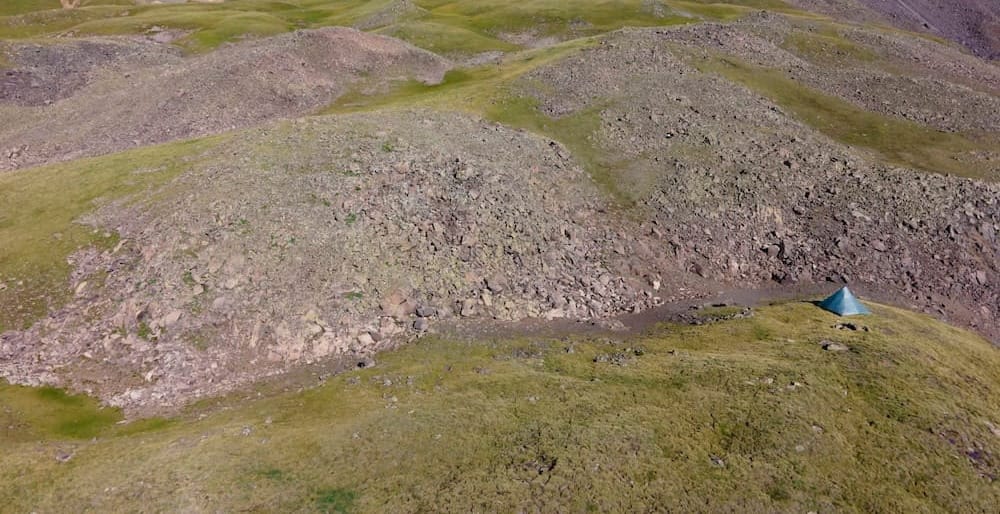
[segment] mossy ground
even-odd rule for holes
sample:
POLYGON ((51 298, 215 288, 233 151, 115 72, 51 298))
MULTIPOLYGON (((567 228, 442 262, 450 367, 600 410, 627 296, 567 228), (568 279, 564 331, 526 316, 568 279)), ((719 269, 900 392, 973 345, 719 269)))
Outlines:
POLYGON ((831 511, 846 512, 997 511, 1000 494, 989 477, 1000 474, 1000 438, 992 432, 1000 421, 1000 354, 982 338, 905 311, 874 305, 875 315, 852 320, 870 331, 837 330, 837 318, 804 301, 760 308, 754 317, 696 327, 664 325, 644 334, 611 341, 604 338, 427 340, 382 356, 377 367, 343 374, 313 389, 257 399, 232 398, 192 412, 171 423, 157 422, 132 430, 100 420, 84 433, 51 429, 47 416, 23 417, 13 401, 60 407, 45 393, 0 390, 0 403, 11 423, 36 437, 7 439, 0 461, 0 501, 13 510, 244 510, 342 512, 473 511, 638 511, 670 507, 684 511, 831 511), (823 340, 835 340, 851 347, 847 352, 823 351, 823 340), (58 463, 56 452, 72 453, 70 462, 58 463))

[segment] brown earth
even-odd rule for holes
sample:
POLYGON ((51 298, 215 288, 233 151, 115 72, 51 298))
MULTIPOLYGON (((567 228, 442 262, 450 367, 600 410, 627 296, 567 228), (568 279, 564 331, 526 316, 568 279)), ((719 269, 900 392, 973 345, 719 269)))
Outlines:
POLYGON ((0 106, 0 114, 7 122, 0 130, 0 171, 118 151, 129 148, 233 130, 275 119, 301 116, 326 105, 361 79, 373 84, 411 78, 427 83, 438 83, 450 66, 449 61, 398 40, 345 28, 326 28, 299 32, 228 46, 203 56, 184 58, 155 44, 134 42, 96 43, 84 41, 40 47, 33 44, 11 43, 13 67, 7 71, 9 77, 24 77, 6 83, 0 100, 7 99, 8 106, 0 106), (145 48, 154 48, 155 66, 141 66, 150 62, 130 58, 137 66, 107 69, 97 77, 86 67, 64 67, 65 62, 81 60, 78 54, 103 55, 105 47, 146 56, 145 48), (33 93, 37 88, 51 91, 44 94, 33 93))

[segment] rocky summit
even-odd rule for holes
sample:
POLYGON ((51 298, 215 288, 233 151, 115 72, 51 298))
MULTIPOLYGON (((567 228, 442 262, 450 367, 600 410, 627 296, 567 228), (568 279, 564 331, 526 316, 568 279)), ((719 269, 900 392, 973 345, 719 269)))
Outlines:
POLYGON ((0 442, 15 449, 0 464, 14 486, 0 486, 0 499, 17 511, 62 511, 89 497, 85 510, 444 511, 994 511, 997 504, 1000 325, 1000 6, 987 0, 938 3, 919 0, 661 0, 504 2, 488 0, 92 1, 18 0, 0 6, 0 377, 0 442), (843 320, 810 304, 849 284, 872 314, 843 320), (266 462, 256 446, 284 437, 283 450, 307 460, 266 462), (95 482, 112 461, 143 481, 95 482), (397 481, 385 481, 390 461, 441 470, 438 476, 408 469, 397 481), (218 481, 191 478, 209 457, 218 481), (146 461, 176 462, 167 476, 143 466, 146 461), (859 446, 853 461, 838 460, 845 441, 859 446), (167 449, 121 453, 141 441, 167 449), (35 463, 37 447, 56 455, 35 463), (353 451, 367 461, 344 464, 353 451))

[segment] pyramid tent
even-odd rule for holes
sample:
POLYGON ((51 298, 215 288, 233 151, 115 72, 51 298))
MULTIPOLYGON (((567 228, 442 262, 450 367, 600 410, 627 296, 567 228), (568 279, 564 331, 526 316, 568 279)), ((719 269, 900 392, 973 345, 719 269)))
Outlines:
POLYGON ((872 313, 853 295, 849 289, 845 286, 829 297, 819 303, 820 307, 841 316, 846 316, 872 313))

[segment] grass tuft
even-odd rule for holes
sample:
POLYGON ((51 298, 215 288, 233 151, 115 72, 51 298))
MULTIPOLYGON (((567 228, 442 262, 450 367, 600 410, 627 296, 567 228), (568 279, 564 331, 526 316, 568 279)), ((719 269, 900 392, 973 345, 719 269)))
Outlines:
POLYGON ((351 512, 356 496, 354 492, 340 489, 328 489, 318 492, 316 503, 317 507, 320 512, 332 514, 346 514, 351 512))
POLYGON ((839 31, 832 27, 825 27, 815 31, 796 30, 786 37, 783 46, 797 54, 819 64, 856 66, 874 62, 879 58, 873 50, 849 40, 841 35, 839 31))

